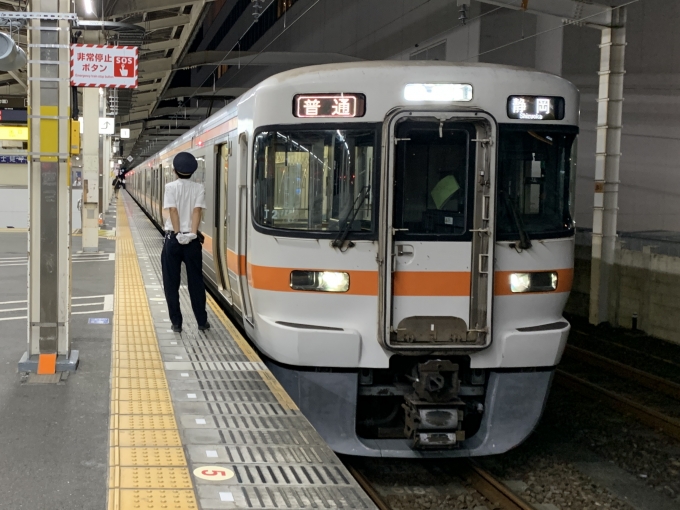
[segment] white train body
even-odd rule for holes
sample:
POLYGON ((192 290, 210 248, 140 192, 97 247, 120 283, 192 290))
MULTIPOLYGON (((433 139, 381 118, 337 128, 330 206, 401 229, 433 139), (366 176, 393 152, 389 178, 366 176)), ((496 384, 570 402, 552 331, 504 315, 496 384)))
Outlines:
POLYGON ((368 62, 301 68, 270 77, 127 174, 128 190, 156 222, 161 225, 164 183, 175 178, 170 162, 178 151, 191 151, 200 161, 195 178, 206 185, 207 208, 200 229, 206 236, 203 255, 206 280, 232 312, 291 396, 333 448, 342 453, 377 456, 464 456, 502 453, 528 437, 543 411, 555 365, 559 362, 570 329, 562 314, 572 282, 574 241, 572 215, 575 142, 578 120, 578 90, 557 76, 512 67, 428 62, 368 62))

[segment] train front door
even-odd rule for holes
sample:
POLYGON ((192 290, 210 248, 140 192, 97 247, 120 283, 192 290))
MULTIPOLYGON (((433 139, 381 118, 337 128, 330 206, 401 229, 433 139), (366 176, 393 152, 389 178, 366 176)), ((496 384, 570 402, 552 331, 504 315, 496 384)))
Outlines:
POLYGON ((380 273, 381 325, 384 344, 391 349, 432 352, 484 347, 490 342, 492 293, 493 237, 493 208, 495 161, 495 124, 485 114, 441 112, 401 112, 385 123, 386 161, 382 181, 381 250, 384 255, 380 273))

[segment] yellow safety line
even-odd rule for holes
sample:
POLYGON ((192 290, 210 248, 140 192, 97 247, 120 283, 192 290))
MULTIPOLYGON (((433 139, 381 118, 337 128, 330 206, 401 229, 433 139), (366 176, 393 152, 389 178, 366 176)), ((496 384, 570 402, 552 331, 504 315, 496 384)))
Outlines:
POLYGON ((110 421, 110 442, 108 510, 155 510, 159 509, 198 510, 196 496, 181 442, 147 297, 123 201, 118 199, 115 275, 115 284, 110 421))
MULTIPOLYGON (((252 362, 261 362, 261 359, 248 342, 235 327, 211 296, 208 295, 207 303, 220 320, 246 357, 252 362)), ((294 410, 299 408, 269 370, 257 370, 261 377, 275 396, 280 405, 285 409, 294 410)))

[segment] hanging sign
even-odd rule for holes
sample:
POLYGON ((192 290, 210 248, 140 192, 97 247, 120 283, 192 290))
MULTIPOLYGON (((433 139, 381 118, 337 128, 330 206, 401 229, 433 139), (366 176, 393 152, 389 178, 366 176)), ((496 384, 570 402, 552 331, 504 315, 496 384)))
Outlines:
POLYGON ((130 88, 136 88, 138 76, 138 48, 134 46, 118 46, 79 44, 71 44, 71 85, 83 87, 130 88))

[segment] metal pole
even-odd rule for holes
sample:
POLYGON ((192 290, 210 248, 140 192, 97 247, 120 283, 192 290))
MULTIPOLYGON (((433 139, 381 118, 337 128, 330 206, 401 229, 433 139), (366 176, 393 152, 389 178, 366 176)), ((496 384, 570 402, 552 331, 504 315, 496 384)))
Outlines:
POLYGON ((68 19, 71 5, 70 0, 31 0, 30 11, 55 13, 55 19, 31 19, 29 27, 28 93, 29 103, 29 193, 28 280, 28 342, 27 351, 19 362, 19 370, 48 374, 56 371, 75 370, 77 363, 77 351, 70 351, 69 324, 71 289, 71 271, 70 248, 71 243, 70 136, 70 23, 68 19))
POLYGON ((609 321, 610 282, 615 261, 616 248, 620 151, 621 147, 624 59, 626 41, 625 28, 626 13, 623 7, 612 11, 612 26, 602 29, 601 41, 596 148, 595 187, 593 218, 591 283, 589 318, 591 323, 597 324, 609 321))

